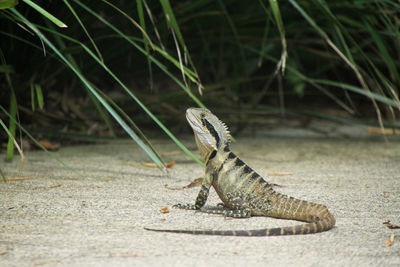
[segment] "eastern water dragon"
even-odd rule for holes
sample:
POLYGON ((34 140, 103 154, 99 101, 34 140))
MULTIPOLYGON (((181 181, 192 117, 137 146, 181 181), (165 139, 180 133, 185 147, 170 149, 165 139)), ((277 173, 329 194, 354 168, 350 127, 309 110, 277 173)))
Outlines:
POLYGON ((227 217, 246 218, 253 216, 263 216, 302 221, 307 223, 288 227, 251 230, 189 230, 144 228, 153 231, 205 235, 242 236, 273 236, 317 233, 329 230, 335 225, 335 219, 326 206, 297 199, 275 191, 270 184, 234 154, 230 149, 230 135, 226 125, 207 109, 197 108, 189 108, 186 113, 186 117, 193 130, 200 154, 206 164, 205 176, 199 193, 194 204, 178 204, 173 207, 190 210, 199 210, 205 212, 222 214, 227 217), (223 203, 224 209, 203 208, 212 185, 223 203))

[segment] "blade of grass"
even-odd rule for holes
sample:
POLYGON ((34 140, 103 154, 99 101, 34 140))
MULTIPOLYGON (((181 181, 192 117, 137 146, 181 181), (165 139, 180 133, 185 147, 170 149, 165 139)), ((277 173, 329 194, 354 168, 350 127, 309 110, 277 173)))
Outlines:
POLYGON ((85 33, 95 50, 97 54, 102 61, 104 61, 104 60, 101 53, 93 39, 88 31, 75 11, 72 7, 67 0, 63 0, 65 5, 67 6, 70 11, 85 33))
POLYGON ((357 65, 352 63, 341 51, 332 41, 329 37, 316 23, 295 0, 288 0, 299 12, 306 20, 321 36, 327 43, 354 72, 362 87, 364 88, 372 102, 373 103, 378 120, 383 129, 383 124, 381 112, 379 107, 375 101, 371 94, 372 93, 360 72, 357 65))
MULTIPOLYGON (((369 98, 373 98, 374 101, 378 101, 391 106, 398 108, 400 108, 400 103, 387 97, 384 95, 380 95, 376 93, 367 91, 362 88, 355 86, 347 84, 334 81, 327 80, 321 79, 315 79, 308 77, 297 70, 292 68, 288 65, 286 69, 291 72, 297 75, 298 77, 315 86, 317 84, 324 84, 342 88, 360 94, 369 98)), ((257 49, 249 46, 245 46, 244 48, 260 56, 261 52, 257 49)), ((263 57, 273 62, 278 62, 278 59, 268 55, 264 54, 263 57)), ((321 90, 321 87, 315 87, 321 90)))
MULTIPOLYGON (((356 49, 360 52, 362 56, 369 64, 375 72, 378 78, 377 79, 373 73, 368 74, 371 76, 368 80, 371 87, 374 88, 374 91, 379 92, 383 95, 386 88, 393 97, 399 104, 398 98, 396 93, 394 93, 393 87, 388 84, 386 79, 372 61, 368 55, 366 55, 358 44, 353 38, 351 34, 347 31, 346 27, 343 27, 340 22, 331 11, 325 1, 314 1, 315 4, 320 6, 325 14, 335 23, 334 25, 335 31, 341 43, 345 50, 347 56, 352 63, 356 64, 354 60, 351 52, 344 38, 343 32, 351 42, 356 49), (380 81, 376 80, 380 78, 380 81)), ((387 50, 380 35, 378 33, 371 25, 367 20, 371 17, 366 16, 363 22, 366 26, 360 24, 358 28, 366 29, 369 31, 372 38, 376 42, 378 49, 382 52, 378 55, 382 57, 394 80, 399 80, 399 78, 396 67, 387 50)), ((395 114, 391 106, 388 107, 393 117, 395 117, 395 114)), ((380 13, 384 16, 381 18, 386 18, 386 12, 383 10, 380 13)), ((383 9, 378 2, 378 8, 383 9)), ((375 17, 370 20, 376 22, 375 17)))
MULTIPOLYGON (((296 69, 289 65, 285 68, 289 71, 287 72, 294 75, 301 80, 307 82, 319 90, 333 100, 340 106, 350 113, 350 115, 354 113, 352 109, 345 104, 344 102, 324 88, 319 85, 310 78, 301 73, 296 69)), ((279 60, 268 55, 263 53, 259 50, 252 47, 246 46, 244 48, 266 59, 275 63, 277 63, 279 60)), ((273 77, 277 74, 276 70, 273 75, 275 75, 273 77)), ((257 98, 255 98, 256 102, 257 98)))
POLYGON ((44 103, 43 95, 41 87, 39 84, 35 84, 35 87, 36 95, 38 103, 38 107, 41 109, 43 109, 44 103))
MULTIPOLYGON (((26 161, 26 158, 21 147, 19 145, 16 140, 12 134, 1 119, 0 120, 0 124, 3 128, 4 130, 7 134, 10 140, 11 139, 12 139, 14 144, 18 151, 21 157, 21 162, 18 169, 20 171, 22 170, 24 165, 26 161)), ((3 178, 5 178, 4 175, 3 178)))
MULTIPOLYGON (((377 76, 380 80, 380 83, 372 72, 370 75, 371 77, 368 82, 373 84, 371 85, 376 91, 384 95, 384 88, 389 91, 393 98, 400 104, 399 98, 393 89, 393 85, 392 87, 385 77, 375 65, 368 55, 365 54, 363 50, 348 31, 346 27, 343 27, 340 22, 331 11, 325 1, 322 2, 318 1, 313 1, 317 4, 320 4, 323 10, 335 23, 334 27, 337 34, 346 52, 347 56, 352 63, 355 64, 351 51, 346 42, 342 33, 343 32, 347 39, 349 39, 355 49, 362 55, 363 59, 367 61, 371 67, 375 72, 377 76)), ((386 50, 380 54, 387 55, 383 57, 387 65, 393 65, 388 67, 389 71, 391 69, 393 75, 393 69, 397 75, 393 76, 396 80, 398 80, 398 76, 396 68, 394 63, 388 55, 389 54, 379 34, 372 28, 371 24, 366 21, 370 17, 366 17, 363 24, 368 24, 367 27, 362 24, 356 24, 359 26, 356 28, 368 29, 373 39, 380 44, 380 49, 386 50)), ((395 116, 391 106, 388 106, 390 110, 394 118, 395 116)), ((386 18, 386 12, 382 10, 381 14, 386 18)), ((381 9, 383 8, 377 3, 381 9)), ((372 19, 375 21, 375 18, 372 19)))
MULTIPOLYGON (((9 125, 9 127, 11 135, 9 135, 7 146, 6 159, 7 162, 12 162, 14 155, 14 143, 13 136, 15 136, 16 128, 16 124, 15 126, 14 120, 10 120, 9 125)), ((17 105, 16 98, 14 90, 10 87, 11 94, 10 95, 10 113, 12 118, 14 119, 16 118, 17 110, 17 105)))
MULTIPOLYGON (((167 129, 153 114, 149 115, 149 111, 140 101, 139 105, 143 108, 144 107, 144 111, 151 117, 182 150, 194 160, 201 165, 204 166, 204 164, 192 153, 171 133, 167 129)), ((176 82, 184 89, 185 89, 182 83, 173 76, 162 63, 155 59, 154 57, 150 56, 151 59, 158 67, 164 71, 176 82)), ((142 52, 145 52, 141 48, 134 43, 132 39, 124 35, 117 29, 106 21, 103 22, 117 32, 121 37, 125 39, 132 44, 142 52)), ((44 28, 48 31, 55 35, 60 36, 68 40, 76 43, 82 46, 85 46, 77 40, 71 38, 68 36, 55 32, 50 29, 44 28)), ((186 90, 184 91, 189 94, 201 107, 205 107, 196 97, 186 90)), ((125 85, 124 91, 125 90, 130 94, 132 94, 125 85)), ((96 56, 92 54, 92 57, 96 58, 96 56)), ((90 51, 87 47, 85 50, 90 51)), ((98 14, 94 13, 95 17, 98 14)), ((41 48, 36 46, 39 50, 41 48)), ((105 67, 104 63, 101 65, 105 67)), ((91 12, 90 8, 88 11, 91 12)), ((32 24, 36 27, 37 25, 32 24)), ((137 99, 137 97, 135 101, 139 99, 137 99)))
POLYGON ((367 91, 362 88, 355 86, 339 82, 323 79, 314 79, 308 78, 311 80, 317 83, 329 85, 331 85, 335 87, 338 87, 349 90, 373 99, 380 102, 393 107, 398 108, 400 107, 399 103, 383 95, 380 95, 376 93, 367 91))
POLYGON ((95 87, 95 88, 100 95, 110 103, 113 107, 131 126, 131 127, 135 129, 135 131, 139 136, 146 144, 152 151, 156 156, 157 154, 161 160, 161 156, 158 153, 153 146, 150 141, 140 129, 128 115, 110 98, 104 93, 102 91, 95 87))
MULTIPOLYGON (((13 85, 9 73, 5 73, 6 78, 7 82, 10 92, 9 108, 11 117, 9 123, 9 136, 7 145, 6 160, 8 162, 12 162, 14 155, 14 138, 16 131, 16 126, 14 121, 15 121, 17 114, 17 102, 15 93, 13 85)), ((4 63, 4 58, 2 53, 1 58, 4 63)))
MULTIPOLYGON (((11 9, 13 13, 23 21, 28 27, 32 29, 43 42, 52 49, 55 54, 75 73, 82 82, 92 93, 97 99, 106 109, 114 118, 127 133, 146 153, 158 166, 163 167, 165 166, 163 162, 150 150, 148 148, 143 142, 121 118, 109 105, 96 91, 90 84, 77 68, 68 60, 61 53, 42 33, 21 14, 15 9, 11 9)), ((92 54, 98 61, 98 62, 104 66, 104 65, 92 52, 92 54)), ((91 51, 88 48, 87 51, 91 51)))
POLYGON ((287 55, 287 44, 285 35, 285 31, 278 2, 277 0, 269 0, 270 5, 271 7, 272 13, 274 16, 275 22, 278 28, 279 33, 281 38, 282 50, 281 57, 277 65, 277 70, 281 70, 282 74, 283 75, 285 71, 287 55))
POLYGON ((262 0, 259 0, 260 5, 263 7, 264 11, 267 16, 263 33, 262 39, 260 45, 261 45, 261 49, 262 55, 259 56, 257 66, 260 67, 261 67, 263 57, 262 56, 265 52, 264 46, 265 47, 266 45, 267 37, 269 33, 270 25, 271 18, 269 10, 266 7, 262 0))
POLYGON ((98 110, 101 117, 105 123, 109 132, 109 135, 113 137, 117 136, 116 135, 113 127, 109 118, 105 112, 104 111, 101 105, 94 95, 89 91, 88 90, 88 94, 92 102, 93 103, 94 103, 96 109, 98 110))
POLYGON ((153 29, 156 36, 159 42, 160 46, 163 50, 165 50, 165 46, 164 46, 159 32, 156 25, 155 20, 151 11, 148 5, 147 4, 146 0, 142 0, 147 13, 150 20, 152 24, 152 29, 153 29))
POLYGON ((31 81, 30 85, 31 101, 31 105, 32 111, 35 111, 35 102, 36 104, 35 97, 35 92, 34 85, 31 81))
MULTIPOLYGON (((105 113, 97 99, 93 96, 89 90, 85 87, 86 90, 90 99, 94 104, 94 105, 107 127, 111 136, 115 136, 115 133, 111 123, 109 119, 105 113)), ((53 33, 53 36, 55 40, 61 49, 65 51, 68 51, 67 47, 65 43, 61 37, 60 39, 60 35, 56 34, 56 32, 51 24, 50 25, 49 23, 48 28, 39 27, 42 29, 46 29, 53 33)), ((79 67, 71 53, 66 52, 66 57, 77 70, 80 71, 79 67)), ((102 62, 104 58, 102 58, 100 53, 96 51, 97 52, 102 62)), ((75 40, 67 39, 73 41, 75 40)))
POLYGON ((4 0, 0 1, 0 9, 4 9, 11 8, 17 5, 18 4, 18 0, 4 0))
POLYGON ((129 95, 153 120, 182 150, 200 164, 204 166, 205 165, 179 141, 158 119, 137 97, 133 94, 119 78, 100 61, 98 59, 84 44, 81 44, 88 54, 92 56, 97 62, 99 64, 102 66, 104 70, 106 70, 109 74, 129 95))
MULTIPOLYGON (((147 36, 146 29, 146 25, 144 15, 144 9, 142 4, 142 0, 136 0, 138 13, 140 25, 140 28, 143 29, 142 35, 142 39, 144 44, 145 50, 148 55, 150 54, 150 47, 149 49, 150 41, 145 37, 147 36)), ((150 89, 152 91, 154 86, 153 82, 153 78, 152 63, 149 57, 146 57, 147 61, 148 71, 149 73, 150 89)))
MULTIPOLYGON (((231 29, 235 40, 237 45, 238 45, 240 52, 241 59, 243 67, 245 67, 247 62, 246 58, 239 36, 237 29, 232 19, 232 18, 228 12, 222 0, 218 0, 218 3, 223 13, 224 14, 231 29)), ((249 70, 246 68, 244 68, 244 70, 249 70)))
MULTIPOLYGON (((185 44, 183 36, 179 27, 173 11, 171 6, 169 2, 169 0, 160 0, 161 5, 163 9, 165 15, 167 19, 167 24, 168 22, 169 27, 171 27, 176 34, 178 40, 180 44, 183 48, 186 55, 187 49, 186 45, 185 44)), ((186 61, 186 56, 185 59, 186 61)))
MULTIPOLYGON (((131 17, 126 13, 113 4, 105 0, 101 0, 105 3, 114 9, 128 19, 136 28, 140 30, 144 38, 143 37, 143 42, 148 44, 151 46, 153 46, 153 44, 150 38, 147 34, 145 30, 145 28, 143 28, 131 17)), ((136 0, 138 1, 140 0, 136 0)))
MULTIPOLYGON (((285 110, 287 114, 296 115, 303 115, 327 120, 332 121, 349 124, 350 125, 364 125, 368 126, 379 127, 379 123, 372 121, 358 119, 343 117, 335 115, 335 116, 327 114, 316 112, 304 110, 300 110, 291 108, 286 108, 286 110, 285 110)), ((278 107, 271 106, 259 104, 255 109, 260 110, 272 111, 277 113, 280 112, 280 108, 278 107)), ((398 128, 398 125, 391 124, 387 123, 389 124, 384 124, 385 127, 396 128, 398 128)), ((254 110, 252 106, 246 104, 242 107, 247 108, 254 110)))
POLYGON ((177 60, 173 57, 167 52, 160 47, 159 47, 156 45, 153 46, 155 52, 156 51, 166 59, 168 60, 177 67, 183 70, 185 74, 185 76, 189 78, 192 82, 197 83, 197 75, 196 73, 185 66, 181 66, 179 60, 177 60))
POLYGON ((160 0, 168 25, 171 30, 175 45, 179 62, 179 66, 185 86, 189 88, 187 84, 186 78, 183 66, 187 64, 188 61, 190 65, 194 70, 197 77, 197 82, 199 93, 201 96, 203 86, 202 86, 196 71, 194 64, 192 63, 190 55, 186 45, 182 34, 178 24, 171 6, 169 0, 160 0), (182 59, 180 49, 178 42, 183 49, 184 53, 184 58, 185 64, 182 59))
MULTIPOLYGON (((99 61, 96 57, 84 44, 80 43, 80 44, 87 52, 90 55, 112 76, 129 95, 153 120, 183 151, 198 163, 204 167, 204 163, 201 161, 190 151, 169 131, 157 118, 125 85, 117 78, 115 74, 111 72, 105 64, 99 61)), ((145 50, 138 45, 130 38, 129 38, 107 21, 82 3, 80 1, 74 0, 74 1, 90 13, 96 17, 106 25, 116 32, 123 38, 131 44, 137 49, 144 54, 146 54, 145 50)), ((185 90, 199 106, 204 107, 204 105, 181 83, 167 70, 165 66, 160 63, 160 62, 150 55, 148 55, 153 62, 162 70, 167 74, 185 90)))
POLYGON ((69 27, 60 20, 51 14, 35 3, 30 0, 21 0, 30 6, 42 15, 59 27, 64 28, 66 28, 69 27))
MULTIPOLYGON (((7 132, 8 138, 6 157, 6 162, 12 162, 14 157, 14 144, 20 152, 23 160, 24 160, 22 151, 19 146, 14 137, 16 132, 16 127, 15 120, 17 116, 17 112, 18 106, 13 84, 11 79, 10 74, 13 70, 12 68, 10 69, 5 69, 3 72, 5 75, 9 90, 10 90, 10 94, 9 107, 10 113, 9 128, 6 127, 0 119, 3 129, 7 132)), ((2 50, 0 48, 0 60, 3 66, 7 66, 4 55, 2 50)))
POLYGON ((7 112, 5 108, 1 105, 0 106, 0 110, 9 117, 11 121, 12 121, 24 132, 27 137, 39 147, 47 154, 52 158, 58 162, 67 169, 75 173, 77 172, 61 160, 53 153, 49 151, 41 144, 20 124, 13 118, 12 118, 10 113, 7 112))
POLYGON ((365 20, 365 25, 376 45, 379 51, 378 55, 382 57, 385 64, 389 70, 391 76, 394 81, 400 81, 399 77, 399 73, 394 62, 387 49, 387 45, 384 44, 384 42, 380 36, 372 26, 366 21, 365 20))
POLYGON ((134 41, 134 39, 129 37, 124 34, 117 28, 110 23, 104 18, 95 12, 78 0, 72 0, 79 5, 89 13, 91 14, 102 22, 115 32, 121 37, 127 41, 143 54, 149 57, 153 63, 157 66, 166 74, 178 84, 192 99, 197 105, 201 107, 205 107, 203 103, 193 94, 189 88, 188 88, 182 83, 169 71, 168 71, 167 67, 151 55, 146 54, 146 51, 134 41))

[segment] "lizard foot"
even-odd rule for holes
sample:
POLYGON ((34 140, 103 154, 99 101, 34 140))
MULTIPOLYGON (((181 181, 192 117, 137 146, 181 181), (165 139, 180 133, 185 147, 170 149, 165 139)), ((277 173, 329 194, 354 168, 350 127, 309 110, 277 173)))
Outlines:
POLYGON ((195 208, 197 207, 193 204, 183 204, 179 203, 174 205, 173 204, 173 208, 183 209, 188 210, 196 210, 199 208, 195 208))

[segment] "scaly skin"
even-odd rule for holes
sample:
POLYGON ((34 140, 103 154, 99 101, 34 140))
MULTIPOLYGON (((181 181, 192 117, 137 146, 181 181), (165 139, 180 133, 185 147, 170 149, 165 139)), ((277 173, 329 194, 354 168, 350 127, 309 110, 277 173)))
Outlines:
POLYGON ((187 120, 193 129, 197 145, 201 155, 206 164, 205 176, 199 193, 194 204, 178 204, 173 207, 191 210, 199 210, 204 212, 222 214, 229 217, 242 218, 254 216, 264 216, 285 219, 291 219, 305 222, 307 223, 288 227, 252 230, 200 230, 158 229, 144 228, 147 230, 165 232, 181 233, 201 235, 246 236, 273 236, 317 233, 329 230, 335 225, 335 219, 326 206, 297 199, 274 191, 271 185, 229 150, 230 136, 225 124, 207 109, 195 108, 189 108, 186 113, 187 120), (208 196, 211 185, 212 185, 223 203, 225 209, 221 210, 203 208, 208 196))

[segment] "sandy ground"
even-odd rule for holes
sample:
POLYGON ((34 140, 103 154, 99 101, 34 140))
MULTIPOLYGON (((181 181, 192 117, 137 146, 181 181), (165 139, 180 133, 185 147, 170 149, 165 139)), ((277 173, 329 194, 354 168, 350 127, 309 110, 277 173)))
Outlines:
MULTIPOLYGON (((254 137, 238 137, 232 148, 241 158, 269 181, 280 185, 276 190, 295 197, 327 205, 337 219, 336 227, 328 232, 301 236, 265 237, 241 237, 195 236, 182 234, 160 233, 145 231, 143 226, 188 229, 253 229, 297 224, 298 222, 261 217, 246 219, 225 219, 221 216, 189 211, 172 209, 172 205, 178 203, 193 203, 200 187, 181 190, 165 189, 165 183, 172 186, 185 185, 203 174, 202 168, 177 149, 169 140, 155 141, 155 145, 167 161, 175 160, 176 164, 166 174, 157 169, 143 166, 141 162, 149 162, 147 156, 131 141, 121 141, 98 145, 64 147, 54 154, 75 170, 68 170, 42 151, 27 152, 28 161, 22 172, 17 172, 19 160, 11 164, 1 163, 0 167, 8 177, 27 177, 31 180, 0 182, 0 266, 223 266, 274 266, 400 266, 400 230, 389 230, 383 223, 389 220, 394 224, 400 225, 400 137, 392 137, 386 144, 381 137, 365 135, 365 129, 357 127, 336 127, 325 126, 321 128, 325 133, 299 129, 282 129, 258 132, 254 137), (395 242, 390 246, 384 245, 393 233, 395 242), (168 206, 169 213, 159 211, 168 206)), ((217 205, 218 199, 213 189, 206 205, 217 205)), ((182 138, 191 149, 195 150, 193 136, 182 138)))

